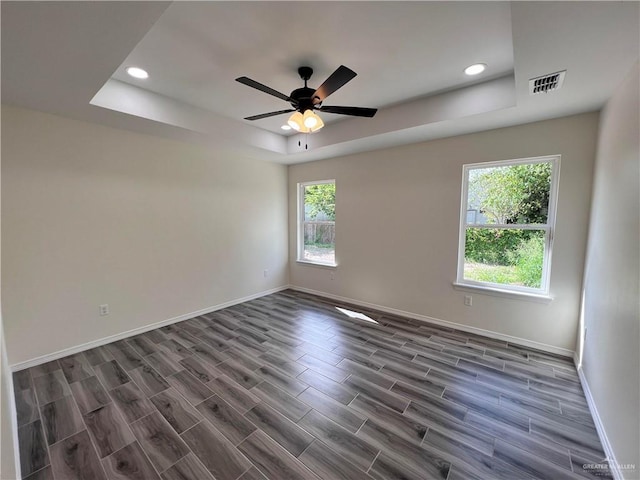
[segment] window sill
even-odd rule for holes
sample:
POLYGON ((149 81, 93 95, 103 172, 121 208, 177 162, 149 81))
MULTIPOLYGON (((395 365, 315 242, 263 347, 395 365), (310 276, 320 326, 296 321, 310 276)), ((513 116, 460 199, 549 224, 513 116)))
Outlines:
POLYGON ((486 286, 476 285, 463 283, 453 282, 454 290, 472 291, 493 296, 508 298, 547 304, 553 300, 553 297, 549 295, 515 291, 486 286))
POLYGON ((325 263, 315 262, 304 260, 296 260, 296 263, 304 265, 308 265, 313 266, 328 268, 332 269, 337 268, 338 265, 334 263, 334 264, 325 263))

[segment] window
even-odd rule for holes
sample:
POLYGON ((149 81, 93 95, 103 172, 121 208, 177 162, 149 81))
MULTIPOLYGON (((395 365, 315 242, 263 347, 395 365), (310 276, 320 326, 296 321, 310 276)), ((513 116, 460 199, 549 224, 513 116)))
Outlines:
POLYGON ((298 197, 299 201, 298 208, 299 213, 298 248, 298 261, 326 265, 335 266, 335 195, 336 189, 334 180, 300 183, 298 197))
POLYGON ((457 281, 459 285, 543 295, 549 294, 549 279, 560 157, 554 156, 528 159, 466 165, 463 169, 463 180, 460 237, 457 281))

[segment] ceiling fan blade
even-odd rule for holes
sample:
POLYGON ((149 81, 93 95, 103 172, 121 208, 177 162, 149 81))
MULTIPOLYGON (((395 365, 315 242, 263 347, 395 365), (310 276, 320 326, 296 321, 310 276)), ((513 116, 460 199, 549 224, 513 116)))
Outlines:
POLYGON ((342 65, 337 68, 313 94, 313 103, 316 104, 320 103, 326 98, 354 78, 357 74, 346 66, 342 65))
POLYGON ((247 77, 243 76, 236 79, 238 82, 266 93, 288 102, 292 102, 297 103, 292 99, 288 96, 269 87, 247 77))
POLYGON ((318 111, 330 113, 346 115, 364 117, 373 117, 376 113, 378 109, 370 108, 357 107, 345 106, 322 106, 318 111))
POLYGON ((249 120, 252 121, 270 117, 286 113, 296 111, 293 109, 285 109, 287 110, 283 110, 266 113, 252 116, 248 117, 245 117, 245 120, 249 120))

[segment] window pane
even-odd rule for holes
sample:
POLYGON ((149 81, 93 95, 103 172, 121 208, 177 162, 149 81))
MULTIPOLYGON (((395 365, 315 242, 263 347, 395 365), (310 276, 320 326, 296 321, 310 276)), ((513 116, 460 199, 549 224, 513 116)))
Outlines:
POLYGON ((546 232, 542 230, 500 229, 492 229, 467 227, 465 234, 465 252, 464 279, 468 280, 514 286, 541 288, 542 278, 546 232))
POLYGON ((467 223, 484 224, 547 224, 552 167, 551 162, 538 163, 469 169, 467 211, 467 223))
POLYGON ((304 216, 304 221, 335 221, 335 183, 326 183, 324 184, 306 185, 304 188, 304 203, 305 207, 304 216))
POLYGON ((322 184, 308 185, 304 186, 303 236, 303 246, 302 259, 313 262, 335 264, 335 183, 324 183, 322 184))
POLYGON ((335 263, 335 222, 320 222, 310 221, 304 223, 304 244, 303 259, 309 261, 333 264, 335 263))

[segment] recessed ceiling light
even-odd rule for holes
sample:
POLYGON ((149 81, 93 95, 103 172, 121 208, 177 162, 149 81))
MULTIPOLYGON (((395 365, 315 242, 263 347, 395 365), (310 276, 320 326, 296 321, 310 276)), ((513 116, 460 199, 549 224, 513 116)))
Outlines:
POLYGON ((476 75, 481 73, 486 69, 487 65, 482 63, 478 63, 469 66, 464 69, 464 73, 471 76, 476 75))
POLYGON ((138 67, 126 67, 126 72, 131 76, 135 78, 142 79, 146 79, 149 77, 148 73, 144 70, 138 67))
POLYGON ((291 130, 291 126, 287 125, 289 124, 285 124, 281 126, 281 129, 286 131, 291 130))

